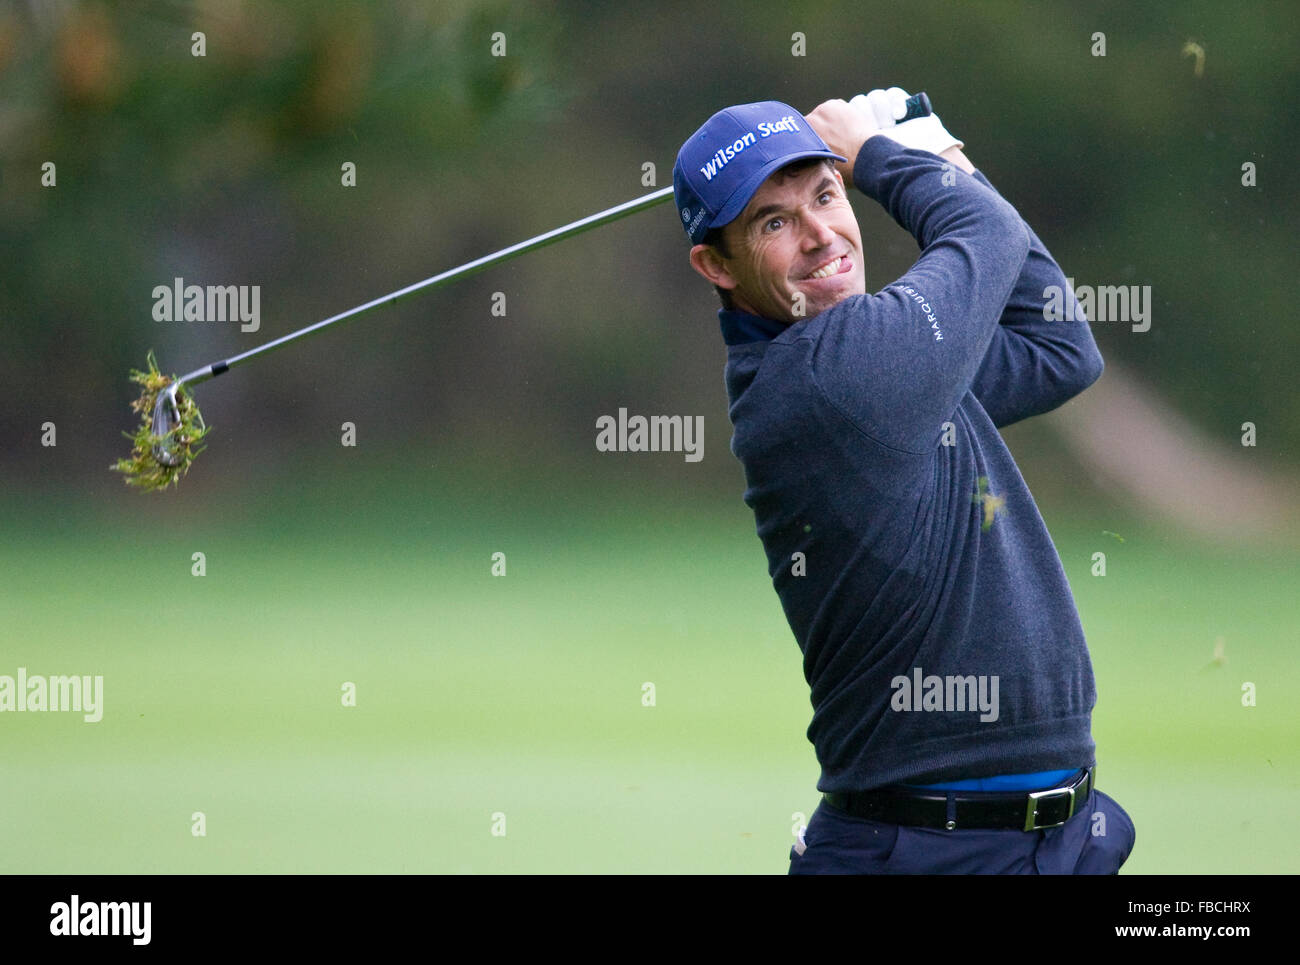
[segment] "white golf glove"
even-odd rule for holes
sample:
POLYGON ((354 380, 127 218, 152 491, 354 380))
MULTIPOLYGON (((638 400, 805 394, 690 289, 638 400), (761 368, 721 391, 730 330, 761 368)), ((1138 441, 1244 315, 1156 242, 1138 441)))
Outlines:
POLYGON ((850 106, 864 113, 884 135, 908 148, 924 150, 937 155, 951 147, 964 148, 964 143, 946 131, 937 113, 898 123, 906 113, 906 100, 910 95, 899 87, 892 87, 886 90, 876 89, 867 94, 856 95, 849 102, 850 106))

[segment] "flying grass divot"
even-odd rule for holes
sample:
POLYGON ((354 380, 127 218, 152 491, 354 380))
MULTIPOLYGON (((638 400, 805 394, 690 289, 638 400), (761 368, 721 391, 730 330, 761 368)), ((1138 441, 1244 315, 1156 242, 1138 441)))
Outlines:
POLYGON ((197 406, 192 397, 183 385, 175 391, 175 400, 178 423, 163 435, 155 434, 153 426, 155 410, 160 397, 176 379, 159 372, 153 351, 148 354, 148 371, 132 370, 131 381, 141 385, 141 396, 132 402, 132 409, 140 414, 141 422, 135 433, 122 433, 134 443, 130 456, 119 460, 109 468, 124 474, 126 484, 147 491, 157 491, 178 483, 199 453, 205 448, 201 443, 208 431, 197 406), (160 448, 170 455, 174 466, 160 461, 158 454, 160 448))

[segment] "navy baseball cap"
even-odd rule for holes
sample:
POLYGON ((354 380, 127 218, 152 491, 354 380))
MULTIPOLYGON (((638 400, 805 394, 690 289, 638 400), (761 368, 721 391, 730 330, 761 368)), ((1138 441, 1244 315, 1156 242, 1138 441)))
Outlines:
POLYGON ((683 144, 673 170, 674 194, 677 210, 691 243, 700 244, 708 231, 733 221, 742 211, 767 177, 783 166, 802 158, 823 157, 842 162, 848 159, 833 153, 797 110, 776 100, 733 106, 716 113, 683 144))

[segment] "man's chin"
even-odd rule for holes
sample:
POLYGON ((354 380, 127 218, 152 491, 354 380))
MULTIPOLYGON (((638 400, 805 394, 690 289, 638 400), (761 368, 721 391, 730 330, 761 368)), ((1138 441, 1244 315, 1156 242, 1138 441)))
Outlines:
POLYGON ((804 296, 804 316, 793 319, 797 321, 806 320, 815 316, 856 295, 864 293, 864 287, 861 282, 852 281, 846 278, 844 282, 831 288, 812 292, 796 290, 804 296))
POLYGON ((793 318, 793 322, 806 321, 856 295, 862 293, 847 287, 842 290, 834 293, 823 293, 816 300, 808 299, 806 303, 806 311, 802 317, 793 318))
POLYGON ((801 289, 795 289, 788 304, 797 305, 796 296, 803 295, 802 304, 797 306, 803 310, 798 314, 784 306, 778 311, 774 306, 764 309, 757 308, 739 298, 732 296, 735 307, 750 314, 773 319, 787 325, 791 325, 810 320, 830 308, 855 295, 864 293, 860 286, 846 285, 832 291, 820 291, 811 294, 801 289))

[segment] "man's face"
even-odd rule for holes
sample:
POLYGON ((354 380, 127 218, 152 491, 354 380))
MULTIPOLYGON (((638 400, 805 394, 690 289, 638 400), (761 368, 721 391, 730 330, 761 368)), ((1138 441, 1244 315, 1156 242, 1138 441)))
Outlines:
POLYGON ((737 309, 790 324, 811 318, 852 295, 866 293, 860 230, 839 173, 824 164, 813 164, 786 176, 780 170, 764 182, 740 215, 722 231, 730 257, 721 260, 722 278, 714 283, 729 289, 737 309))

